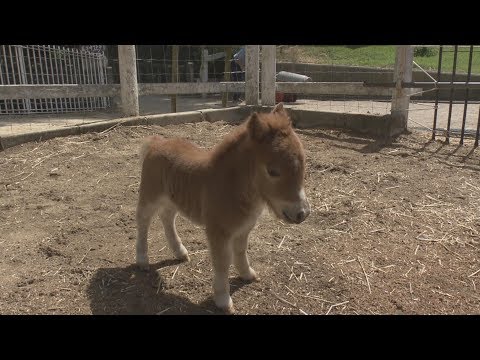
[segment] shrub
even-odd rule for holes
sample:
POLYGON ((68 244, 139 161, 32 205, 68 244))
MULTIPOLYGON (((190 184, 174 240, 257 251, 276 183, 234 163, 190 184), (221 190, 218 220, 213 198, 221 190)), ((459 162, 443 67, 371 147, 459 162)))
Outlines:
POLYGON ((415 47, 414 52, 414 56, 421 57, 430 57, 434 56, 438 54, 438 49, 430 47, 422 46, 420 47, 415 47))

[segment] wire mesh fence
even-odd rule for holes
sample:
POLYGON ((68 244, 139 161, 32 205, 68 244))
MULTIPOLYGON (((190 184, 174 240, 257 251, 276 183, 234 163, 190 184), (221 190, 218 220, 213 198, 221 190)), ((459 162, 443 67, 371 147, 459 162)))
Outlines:
MULTIPOLYGON (((369 84, 373 86, 377 84, 394 84, 395 46, 291 46, 279 45, 277 49, 277 71, 287 71, 307 76, 315 82, 331 83, 323 94, 298 94, 294 97, 286 96, 286 100, 293 100, 292 105, 313 110, 346 113, 355 113, 381 115, 390 114, 393 86, 384 88, 391 90, 383 94, 360 94, 357 90, 354 95, 349 91, 343 91, 341 86, 333 85, 356 82, 369 84)), ((463 121, 466 136, 476 133, 479 116, 480 89, 457 88, 452 90, 449 86, 438 90, 437 82, 460 82, 471 83, 480 81, 480 46, 442 46, 443 54, 439 45, 414 46, 414 55, 412 81, 424 84, 423 88, 412 89, 409 104, 408 127, 430 131, 435 127, 439 133, 444 133, 447 129, 450 121, 450 129, 453 136, 460 133, 463 121), (433 125, 435 115, 438 121, 433 125)))
MULTIPOLYGON (((137 81, 142 84, 159 83, 191 83, 237 81, 244 81, 244 69, 239 68, 232 56, 241 49, 242 45, 220 46, 183 45, 177 46, 179 52, 174 55, 174 45, 136 45, 136 59, 137 81)), ((244 98, 243 94, 236 92, 229 92, 228 95, 220 93, 198 94, 184 94, 176 96, 176 105, 177 111, 197 110, 204 108, 218 108, 240 104, 244 98)), ((171 111, 170 102, 172 97, 165 95, 144 95, 139 96, 140 113, 144 115, 158 113, 167 113, 171 111)), ((116 44, 106 47, 106 52, 108 59, 108 65, 107 70, 109 83, 120 83, 118 52, 116 44)))
MULTIPOLYGON (((330 112, 378 115, 392 114, 396 46, 305 46, 277 45, 276 50, 276 102, 282 101, 297 108, 330 112), (303 94, 288 82, 313 82, 303 94)), ((135 45, 137 78, 140 91, 139 102, 141 115, 225 107, 244 104, 245 93, 214 86, 201 95, 194 84, 218 82, 245 81, 245 61, 242 67, 234 58, 244 46, 240 45, 180 45, 135 45), (159 84, 181 83, 185 85, 180 93, 168 93, 159 84)), ((480 89, 452 88, 436 88, 439 83, 480 82, 480 46, 423 46, 414 46, 413 82, 425 85, 411 90, 408 127, 455 134, 460 130, 469 136, 478 126, 480 89)), ((118 45, 94 46, 0 45, 0 85, 96 85, 120 83, 118 45)), ((116 116, 115 100, 107 96, 47 97, 25 97, 0 99, 0 115, 47 114, 82 115, 82 122, 106 117, 104 109, 116 116)), ((262 81, 261 60, 258 79, 262 81)))
POLYGON ((391 94, 385 95, 354 91, 347 91, 341 85, 346 83, 381 82, 393 82, 393 70, 395 59, 395 46, 374 47, 381 56, 369 63, 367 56, 372 47, 354 46, 293 46, 279 45, 277 49, 277 71, 287 71, 307 76, 314 82, 330 83, 329 87, 321 94, 298 94, 295 105, 319 111, 327 111, 347 113, 359 113, 383 115, 390 113, 391 94))

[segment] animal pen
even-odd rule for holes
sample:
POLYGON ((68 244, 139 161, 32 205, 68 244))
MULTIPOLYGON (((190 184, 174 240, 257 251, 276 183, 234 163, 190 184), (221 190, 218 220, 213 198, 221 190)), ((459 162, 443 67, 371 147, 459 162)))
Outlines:
POLYGON ((178 46, 140 47, 110 46, 104 51, 42 45, 2 45, 0 49, 0 115, 3 121, 3 135, 13 135, 13 125, 23 125, 23 132, 37 122, 55 125, 54 114, 62 114, 65 119, 78 119, 64 124, 88 123, 123 116, 133 116, 212 108, 225 108, 239 104, 231 103, 232 93, 243 92, 246 106, 271 106, 285 94, 295 94, 295 101, 290 104, 294 110, 312 110, 324 113, 316 119, 328 126, 334 125, 364 127, 358 115, 368 115, 366 122, 379 129, 378 121, 384 125, 380 132, 395 134, 403 132, 407 127, 431 131, 433 140, 438 135, 445 136, 447 143, 452 137, 459 137, 462 145, 465 137, 474 139, 478 147, 480 113, 478 107, 480 77, 473 72, 478 66, 473 59, 479 48, 475 46, 440 46, 437 71, 428 71, 422 68, 412 46, 397 46, 394 69, 360 67, 332 64, 323 65, 302 63, 291 54, 295 47, 277 46, 247 46, 246 81, 232 81, 236 74, 231 68, 231 61, 235 47, 178 46), (468 69, 465 74, 457 71, 457 56, 467 53, 468 69), (448 69, 442 59, 449 53, 453 53, 453 67, 448 69), (276 61, 277 54, 283 61, 276 61), (46 116, 50 121, 41 120, 46 116))
POLYGON ((122 45, 97 52, 79 47, 4 45, 0 46, 0 234, 0 312, 7 314, 216 314, 210 295, 212 274, 206 241, 201 229, 181 218, 177 219, 178 231, 191 255, 190 263, 176 263, 166 247, 159 221, 154 221, 149 239, 153 264, 150 272, 139 272, 135 267, 135 211, 139 181, 138 150, 144 138, 150 134, 187 138, 205 149, 216 145, 254 110, 269 111, 281 94, 296 94, 286 105, 306 153, 306 190, 313 208, 310 217, 300 226, 287 225, 264 212, 251 235, 249 256, 262 281, 246 285, 231 272, 232 297, 240 314, 479 314, 480 298, 476 285, 479 275, 480 224, 479 90, 478 46, 424 46, 437 50, 438 62, 433 72, 424 66, 415 46, 396 46, 391 69, 359 67, 343 64, 313 64, 302 61, 293 46, 246 46, 245 81, 235 81, 230 61, 238 47, 178 46, 146 47, 122 45), (232 93, 241 93, 242 102, 232 102, 232 93), (460 59, 467 59, 465 71, 459 71, 460 59), (309 81, 284 81, 293 78, 309 81))

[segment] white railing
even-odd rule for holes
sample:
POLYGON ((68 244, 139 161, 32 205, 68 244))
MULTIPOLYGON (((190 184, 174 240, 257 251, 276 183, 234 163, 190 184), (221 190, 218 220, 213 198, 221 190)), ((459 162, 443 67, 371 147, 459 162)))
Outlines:
MULTIPOLYGON (((107 67, 107 59, 103 54, 49 45, 0 45, 0 85, 37 85, 105 85, 107 77, 106 71, 107 67)), ((110 98, 105 96, 53 97, 43 97, 33 86, 31 91, 23 92, 21 96, 13 98, 12 97, 0 99, 0 114, 6 114, 15 115, 37 113, 61 113, 83 111, 93 111, 108 108, 110 104, 110 98)))

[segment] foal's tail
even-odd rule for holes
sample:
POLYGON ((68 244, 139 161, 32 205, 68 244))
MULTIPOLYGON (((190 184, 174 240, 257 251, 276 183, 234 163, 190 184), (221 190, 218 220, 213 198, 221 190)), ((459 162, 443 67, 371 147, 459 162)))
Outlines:
POLYGON ((143 165, 143 163, 148 151, 150 150, 152 143, 156 142, 157 141, 161 141, 165 139, 162 136, 158 135, 154 135, 152 136, 148 136, 145 140, 141 146, 139 154, 140 158, 140 164, 143 165))

